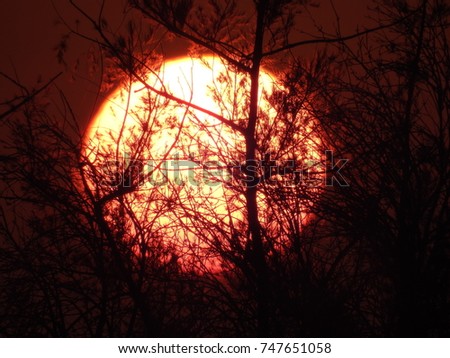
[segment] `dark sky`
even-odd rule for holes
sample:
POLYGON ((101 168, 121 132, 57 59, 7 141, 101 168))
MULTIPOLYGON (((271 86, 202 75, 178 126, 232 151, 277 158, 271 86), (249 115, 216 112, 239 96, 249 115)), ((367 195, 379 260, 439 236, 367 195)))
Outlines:
MULTIPOLYGON (((0 70, 12 77, 17 77, 26 86, 38 86, 39 79, 45 81, 60 71, 65 72, 57 81, 58 86, 64 91, 79 117, 79 122, 85 126, 95 105, 96 86, 89 82, 93 79, 88 77, 87 71, 82 65, 75 78, 71 72, 78 58, 82 64, 91 45, 85 41, 73 38, 69 43, 69 49, 67 55, 67 67, 58 64, 54 48, 67 30, 59 21, 57 17, 61 16, 69 23, 74 26, 76 18, 80 16, 75 13, 66 0, 48 0, 16 0, 4 2, 0 14, 0 70)), ((343 33, 351 33, 358 26, 364 26, 367 22, 369 0, 356 1, 348 0, 335 0, 335 5, 340 17, 343 33)), ((317 23, 327 29, 332 30, 335 23, 335 19, 329 0, 321 0, 319 8, 312 8, 311 12, 317 23)), ((116 25, 120 23, 123 11, 123 0, 107 0, 106 14, 110 24, 116 25)), ((4 79, 0 77, 0 102, 13 96, 18 90, 4 79)), ((100 0, 77 0, 78 4, 90 13, 96 13, 100 0)), ((168 49, 171 55, 183 55, 182 49, 180 53, 168 44, 168 49)), ((305 13, 305 26, 312 26, 306 19, 305 13)), ((90 31, 89 26, 84 29, 90 31)))

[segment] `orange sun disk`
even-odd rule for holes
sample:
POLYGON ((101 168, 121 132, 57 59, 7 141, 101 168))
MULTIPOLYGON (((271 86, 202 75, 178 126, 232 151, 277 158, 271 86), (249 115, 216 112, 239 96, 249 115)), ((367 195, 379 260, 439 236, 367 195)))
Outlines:
MULTIPOLYGON (((215 227, 223 229, 242 226, 244 221, 244 197, 231 187, 232 176, 228 168, 229 163, 242 161, 245 156, 245 143, 243 135, 221 121, 220 116, 237 124, 243 124, 248 115, 247 111, 250 82, 248 76, 233 72, 217 57, 209 56, 200 59, 182 58, 164 63, 158 72, 148 73, 144 83, 137 81, 118 89, 108 97, 90 124, 84 140, 84 153, 87 158, 104 177, 90 182, 91 189, 104 196, 112 192, 110 178, 116 174, 124 185, 134 186, 138 181, 139 187, 128 191, 121 199, 125 212, 132 213, 133 219, 126 223, 128 239, 138 244, 138 224, 158 237, 158 245, 166 246, 186 263, 201 262, 211 267, 220 265, 211 250, 215 227), (212 116, 185 103, 193 104, 217 115, 212 116), (152 89, 169 94, 169 96, 159 95, 152 89), (129 179, 133 174, 139 178, 129 179)), ((259 110, 273 121, 278 113, 266 98, 276 89, 281 89, 274 76, 266 71, 261 71, 259 110)), ((119 203, 113 200, 107 204, 110 212, 117 210, 119 203)), ((309 157, 316 158, 317 154, 310 149, 309 157)), ((149 241, 143 244, 153 246, 149 241)))

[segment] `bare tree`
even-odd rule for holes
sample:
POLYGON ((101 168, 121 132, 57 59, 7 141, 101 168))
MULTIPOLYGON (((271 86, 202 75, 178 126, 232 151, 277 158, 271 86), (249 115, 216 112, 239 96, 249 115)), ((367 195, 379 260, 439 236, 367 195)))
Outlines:
POLYGON ((18 119, 10 124, 12 137, 4 143, 12 154, 2 163, 3 191, 1 269, 5 276, 0 302, 13 308, 2 313, 0 329, 3 335, 100 336, 230 335, 249 336, 391 335, 442 334, 448 327, 443 319, 438 327, 410 313, 424 308, 431 296, 417 286, 427 282, 437 295, 427 312, 435 316, 438 309, 448 310, 448 292, 442 287, 449 269, 443 269, 448 247, 448 79, 445 3, 435 0, 414 8, 400 1, 388 13, 385 6, 377 8, 379 26, 348 36, 323 34, 301 41, 292 41, 297 15, 312 4, 308 2, 261 0, 242 4, 234 1, 132 1, 126 3, 133 16, 120 32, 110 28, 101 6, 98 14, 89 14, 74 1, 68 1, 94 29, 94 34, 83 33, 68 24, 70 32, 98 46, 97 63, 103 72, 103 90, 120 84, 122 90, 109 98, 121 105, 108 113, 115 125, 84 137, 64 96, 60 94, 60 118, 50 117, 35 96, 11 113, 18 119), (174 95, 164 77, 164 59, 156 51, 162 40, 173 35, 188 42, 192 56, 212 71, 209 95, 217 107, 212 110, 195 101, 194 79, 187 77, 187 96, 174 95), (313 43, 330 47, 309 62, 293 56, 291 51, 313 43), (167 180, 166 163, 189 162, 191 176, 167 180), (285 63, 286 69, 268 88, 262 81, 272 63, 285 63), (419 322, 425 323, 423 331, 415 330, 419 322), (14 300, 16 289, 22 299, 14 300), (132 103, 138 93, 140 103, 132 103), (351 158, 350 166, 341 158, 351 158))
POLYGON ((445 262, 448 258, 449 141, 448 62, 448 6, 443 1, 422 1, 417 7, 401 0, 394 5, 380 2, 377 15, 389 21, 407 18, 402 22, 371 37, 360 38, 357 46, 345 45, 339 48, 336 62, 340 63, 341 71, 335 84, 325 89, 323 99, 328 105, 329 113, 318 108, 317 113, 329 143, 334 143, 335 153, 352 159, 345 173, 352 188, 332 187, 325 193, 314 207, 330 237, 341 238, 350 245, 351 259, 360 261, 357 266, 348 266, 353 276, 361 298, 359 310, 367 312, 365 318, 370 334, 402 336, 431 336, 448 332, 448 310, 444 302, 448 302, 448 291, 443 282, 448 281, 449 267, 445 262))

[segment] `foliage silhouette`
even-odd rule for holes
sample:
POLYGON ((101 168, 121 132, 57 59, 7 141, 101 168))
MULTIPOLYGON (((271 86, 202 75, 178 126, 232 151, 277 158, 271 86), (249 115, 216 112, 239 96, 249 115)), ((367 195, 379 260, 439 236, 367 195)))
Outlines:
POLYGON ((415 7, 402 0, 392 6, 379 1, 374 11, 378 26, 350 36, 319 34, 314 40, 292 41, 298 13, 314 3, 262 0, 242 5, 233 1, 131 1, 128 10, 136 14, 120 34, 109 28, 103 13, 90 15, 73 1, 68 1, 94 29, 94 36, 69 27, 70 32, 98 46, 98 61, 104 68, 104 92, 118 83, 129 90, 122 93, 125 104, 133 93, 133 83, 140 83, 145 101, 133 130, 104 132, 89 145, 83 135, 63 93, 59 93, 59 115, 51 116, 36 94, 8 115, 15 119, 1 124, 9 127, 10 137, 2 143, 8 152, 1 164, 2 186, 0 334, 4 336, 442 336, 449 334, 449 166, 448 6, 442 0, 424 1, 415 7), (148 73, 158 74, 163 59, 155 50, 166 35, 183 39, 190 43, 192 53, 208 65, 206 55, 215 54, 226 70, 215 74, 217 85, 210 91, 219 109, 214 113, 149 82, 148 73), (168 182, 165 188, 140 189, 174 152, 193 159, 181 136, 199 149, 206 146, 184 123, 189 123, 215 144, 209 146, 207 155, 227 164, 231 182, 224 183, 220 205, 200 189, 168 182), (163 131, 172 125, 171 142, 147 174, 141 164, 149 158, 157 133, 163 131), (261 91, 260 81, 263 65, 285 66, 273 91, 261 91), (291 51, 311 42, 324 46, 314 59, 306 61, 291 51), (202 116, 207 116, 236 139, 234 143, 221 144, 202 116), (230 109, 223 93, 228 92, 243 100, 230 109), (181 107, 180 118, 170 118, 170 109, 181 107), (123 148, 132 155, 124 161, 123 148), (262 97, 269 106, 259 106, 262 97))

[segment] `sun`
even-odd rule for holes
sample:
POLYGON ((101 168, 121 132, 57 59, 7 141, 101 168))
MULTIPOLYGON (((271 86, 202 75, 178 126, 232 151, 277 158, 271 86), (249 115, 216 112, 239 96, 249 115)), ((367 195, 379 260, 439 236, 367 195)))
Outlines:
MULTIPOLYGON (((127 240, 139 246, 138 233, 143 227, 171 252, 176 252, 176 257, 196 257, 198 262, 213 261, 218 244, 227 246, 226 242, 216 243, 215 234, 229 235, 245 226, 245 202, 242 185, 231 169, 245 160, 245 140, 243 134, 235 128, 244 127, 248 111, 250 83, 249 77, 233 70, 217 57, 206 56, 201 58, 186 57, 166 62, 156 70, 149 70, 146 77, 124 84, 107 98, 88 127, 84 142, 84 153, 90 164, 89 180, 92 190, 104 204, 113 221, 112 215, 130 217, 125 222, 127 240)), ((270 100, 271 94, 282 89, 275 76, 267 71, 261 71, 259 82, 260 93, 259 108, 265 123, 260 126, 259 132, 277 133, 277 126, 278 111, 270 100)), ((317 156, 313 149, 313 140, 306 125, 300 134, 309 159, 317 156)), ((273 135, 267 135, 264 146, 274 148, 280 145, 280 139, 273 135)), ((261 194, 260 205, 265 206, 266 198, 261 194)), ((183 260, 191 263, 196 260, 183 260)))

